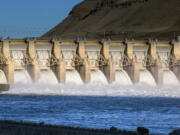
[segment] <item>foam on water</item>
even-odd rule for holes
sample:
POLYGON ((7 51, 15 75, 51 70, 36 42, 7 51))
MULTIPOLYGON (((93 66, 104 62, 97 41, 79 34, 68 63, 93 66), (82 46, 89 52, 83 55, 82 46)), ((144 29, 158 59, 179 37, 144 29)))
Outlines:
POLYGON ((152 86, 156 86, 156 84, 155 80, 152 75, 148 70, 144 70, 140 71, 140 81, 138 82, 143 83, 145 83, 152 86))
POLYGON ((92 70, 91 73, 91 83, 97 83, 108 84, 108 82, 105 76, 102 71, 98 70, 92 70))
MULTIPOLYGON (((11 85, 11 87, 9 91, 4 93, 5 94, 28 94, 47 95, 63 95, 84 96, 110 96, 131 97, 180 97, 180 84, 172 85, 156 86, 151 85, 154 83, 149 83, 150 81, 154 81, 150 73, 146 71, 141 73, 141 82, 147 82, 145 83, 140 83, 133 85, 125 85, 121 83, 117 83, 109 84, 108 83, 105 76, 104 75, 100 70, 93 71, 91 72, 92 82, 88 84, 82 84, 82 80, 80 78, 79 74, 75 71, 67 72, 67 84, 58 84, 57 78, 51 70, 42 70, 41 73, 39 82, 35 84, 19 84, 11 85)), ((20 80, 28 80, 26 74, 27 76, 27 71, 16 72, 16 77, 20 80)), ((118 73, 121 75, 127 79, 127 78, 126 74, 122 73, 118 73)))
POLYGON ((91 83, 91 84, 78 85, 74 84, 58 84, 54 85, 42 84, 18 84, 12 85, 9 91, 4 93, 5 94, 25 94, 50 95, 63 95, 82 96, 111 96, 130 97, 180 97, 180 85, 168 85, 159 87, 157 86, 152 86, 142 83, 134 85, 124 86, 116 84, 104 85, 100 83, 94 83, 96 84, 91 83))
POLYGON ((14 75, 14 80, 15 84, 20 83, 25 84, 32 83, 31 77, 30 76, 27 71, 28 70, 15 70, 14 75))
POLYGON ((7 84, 7 80, 5 75, 3 71, 1 69, 0 72, 0 84, 7 84))
POLYGON ((40 78, 38 82, 38 83, 49 84, 58 84, 58 81, 55 75, 52 71, 52 70, 47 69, 45 70, 41 70, 40 73, 40 78))
POLYGON ((172 71, 168 70, 166 71, 164 71, 163 76, 163 84, 170 85, 168 84, 172 85, 176 85, 180 83, 179 82, 176 76, 172 71))
POLYGON ((132 85, 132 82, 126 71, 122 70, 120 71, 116 71, 115 76, 115 83, 118 83, 122 85, 132 85))
POLYGON ((81 80, 80 74, 75 70, 71 70, 73 71, 66 71, 66 82, 67 84, 72 83, 82 85, 83 83, 82 78, 81 80))

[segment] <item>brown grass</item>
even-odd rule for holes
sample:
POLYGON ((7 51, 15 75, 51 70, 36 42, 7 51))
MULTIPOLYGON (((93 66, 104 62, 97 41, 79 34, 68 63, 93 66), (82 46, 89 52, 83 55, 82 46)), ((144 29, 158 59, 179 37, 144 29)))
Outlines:
POLYGON ((105 2, 101 3, 100 4, 100 0, 84 0, 83 2, 74 7, 67 18, 62 22, 41 37, 44 38, 68 38, 73 39, 81 37, 100 39, 105 37, 109 37, 113 39, 122 39, 126 38, 143 39, 152 38, 152 39, 156 38, 161 40, 166 39, 173 39, 179 35, 180 35, 180 0, 112 0, 115 1, 109 4, 105 2))

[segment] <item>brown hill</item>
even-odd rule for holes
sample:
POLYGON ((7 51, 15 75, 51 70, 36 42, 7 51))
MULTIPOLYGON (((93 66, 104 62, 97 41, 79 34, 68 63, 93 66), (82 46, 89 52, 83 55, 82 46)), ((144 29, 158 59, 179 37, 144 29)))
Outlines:
POLYGON ((112 39, 123 39, 127 38, 142 39, 152 38, 163 39, 173 39, 179 35, 180 35, 180 0, 85 0, 73 8, 69 15, 66 19, 51 30, 42 36, 41 38, 61 38, 72 39, 85 37, 87 38, 100 39, 105 37, 109 37, 112 39))

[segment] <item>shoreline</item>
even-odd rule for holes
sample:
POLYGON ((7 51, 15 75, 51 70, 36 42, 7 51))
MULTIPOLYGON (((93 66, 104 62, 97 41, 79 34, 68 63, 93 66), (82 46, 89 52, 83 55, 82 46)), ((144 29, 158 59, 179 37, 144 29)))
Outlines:
POLYGON ((44 124, 43 122, 39 123, 27 122, 19 121, 21 122, 16 121, 4 120, 0 120, 0 134, 3 135, 42 135, 137 135, 137 131, 133 131, 119 130, 114 127, 112 127, 108 130, 109 129, 95 129, 87 128, 75 127, 58 125, 44 124))

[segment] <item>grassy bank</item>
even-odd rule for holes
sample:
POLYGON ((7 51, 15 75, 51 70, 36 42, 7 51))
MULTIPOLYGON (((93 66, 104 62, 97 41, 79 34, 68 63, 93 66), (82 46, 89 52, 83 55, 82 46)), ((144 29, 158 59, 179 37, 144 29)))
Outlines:
POLYGON ((21 122, 9 121, 1 120, 0 123, 0 135, 137 135, 137 133, 132 131, 122 131, 114 129, 109 130, 97 129, 91 129, 81 128, 75 127, 77 128, 71 127, 62 126, 50 125, 45 125, 44 123, 40 123, 36 124, 36 123, 25 122, 21 122))

